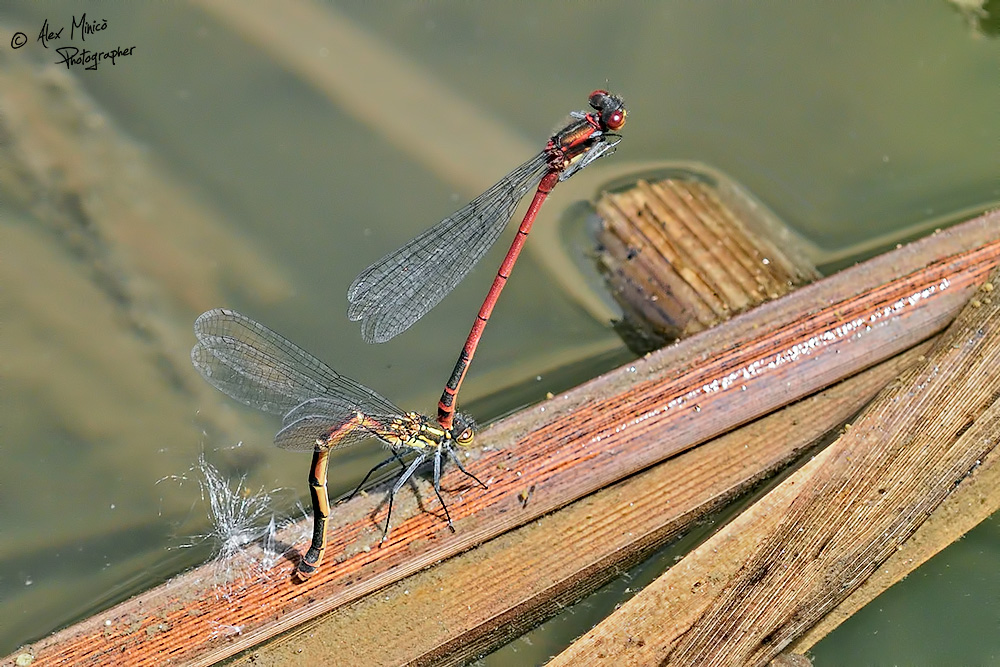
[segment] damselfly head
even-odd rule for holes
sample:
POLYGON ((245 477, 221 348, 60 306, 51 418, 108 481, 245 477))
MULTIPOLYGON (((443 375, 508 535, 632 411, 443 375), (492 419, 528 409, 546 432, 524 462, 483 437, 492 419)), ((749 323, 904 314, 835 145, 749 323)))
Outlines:
POLYGON ((590 106, 600 113, 599 114, 602 126, 611 131, 616 131, 622 128, 626 121, 627 112, 621 97, 612 94, 604 90, 596 90, 591 93, 589 100, 590 106))
POLYGON ((461 446, 469 445, 473 441, 475 434, 476 426, 472 418, 467 415, 461 414, 456 414, 454 420, 452 430, 453 438, 456 443, 461 446))
POLYGON ((589 97, 589 102, 592 108, 596 110, 601 110, 604 105, 604 101, 610 94, 609 92, 601 89, 599 89, 592 92, 589 97))

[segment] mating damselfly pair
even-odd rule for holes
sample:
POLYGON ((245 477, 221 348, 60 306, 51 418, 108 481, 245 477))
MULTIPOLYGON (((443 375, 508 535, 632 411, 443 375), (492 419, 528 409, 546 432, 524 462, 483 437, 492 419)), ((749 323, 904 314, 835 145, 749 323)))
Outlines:
POLYGON ((403 470, 391 489, 382 541, 389 535, 393 498, 421 465, 432 461, 434 489, 451 527, 451 519, 440 492, 441 468, 449 459, 480 486, 486 486, 464 468, 456 451, 471 444, 474 434, 473 421, 456 413, 457 395, 490 316, 543 202, 555 186, 616 148, 627 113, 621 98, 599 89, 588 97, 592 112, 574 112, 569 123, 553 135, 542 150, 462 208, 361 272, 348 289, 349 318, 362 323, 362 337, 369 342, 385 342, 407 329, 450 293, 492 246, 508 224, 519 201, 534 187, 535 195, 481 307, 439 401, 437 419, 402 410, 370 388, 344 376, 270 329, 233 310, 215 309, 202 314, 195 323, 196 344, 192 351, 192 363, 207 381, 227 395, 251 407, 282 416, 282 427, 275 436, 275 444, 285 449, 314 452, 309 476, 314 522, 312 543, 296 569, 302 579, 316 572, 326 548, 326 523, 330 510, 326 484, 329 452, 370 439, 381 441, 392 455, 369 472, 358 488, 379 468, 397 461, 403 470))

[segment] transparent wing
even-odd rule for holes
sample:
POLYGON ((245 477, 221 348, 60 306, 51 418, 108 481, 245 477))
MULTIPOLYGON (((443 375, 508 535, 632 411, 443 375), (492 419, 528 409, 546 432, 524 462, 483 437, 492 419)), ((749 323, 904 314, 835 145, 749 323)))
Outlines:
POLYGON ((387 341, 410 327, 454 289, 495 242, 508 223, 520 199, 538 184, 548 168, 546 152, 540 152, 464 207, 369 267, 354 280, 348 291, 349 319, 362 322, 362 337, 369 343, 387 341))
POLYGON ((310 354, 264 326, 235 311, 215 308, 203 314, 195 322, 194 329, 198 342, 191 351, 192 364, 208 382, 237 401, 265 412, 283 415, 310 399, 329 398, 331 404, 343 405, 348 411, 376 415, 401 415, 401 410, 374 391, 338 373, 310 354))
POLYGON ((275 436, 274 442, 278 447, 295 451, 314 451, 322 443, 325 448, 336 449, 349 446, 363 441, 378 438, 377 434, 352 417, 345 418, 341 415, 319 414, 309 414, 301 417, 285 425, 275 436))
POLYGON ((318 440, 324 448, 337 449, 370 439, 378 439, 386 443, 382 435, 388 428, 388 424, 399 417, 399 413, 375 415, 359 411, 353 403, 335 397, 317 397, 306 401, 287 412, 282 418, 283 428, 275 435, 275 444, 281 448, 298 451, 313 451, 317 446, 318 440))

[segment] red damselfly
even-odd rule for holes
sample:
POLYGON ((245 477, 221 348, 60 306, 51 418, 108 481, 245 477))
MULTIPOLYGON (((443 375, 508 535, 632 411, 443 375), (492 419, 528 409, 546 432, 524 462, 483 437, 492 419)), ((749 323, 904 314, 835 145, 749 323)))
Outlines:
POLYGON ((444 428, 451 428, 455 417, 457 396, 489 319, 543 203, 556 184, 608 152, 612 152, 619 141, 608 143, 602 126, 616 131, 624 125, 626 112, 621 99, 602 91, 595 91, 590 98, 591 104, 599 113, 586 115, 576 126, 568 127, 551 139, 546 150, 562 152, 562 161, 552 156, 547 171, 539 183, 535 194, 480 309, 453 370, 446 383, 438 404, 438 421, 444 428), (596 131, 597 137, 588 138, 588 129, 596 131))
POLYGON ((588 97, 593 112, 575 112, 571 123, 552 136, 543 150, 463 208, 372 265, 357 277, 348 290, 350 320, 362 320, 362 335, 367 342, 384 342, 411 326, 450 292, 484 255, 507 225, 520 199, 534 186, 536 192, 483 303, 438 403, 438 423, 447 429, 453 426, 458 393, 490 316, 543 203, 556 184, 567 179, 602 156, 613 153, 621 137, 615 133, 624 126, 627 114, 622 98, 597 89, 588 97))
POLYGON ((383 541, 388 537, 394 497, 422 463, 433 461, 433 487, 451 528, 451 518, 440 492, 441 465, 450 458, 461 471, 485 488, 484 484, 463 467, 454 448, 469 446, 475 434, 471 421, 462 416, 446 428, 420 413, 403 411, 370 388, 341 375, 315 357, 259 323, 233 310, 215 309, 198 316, 194 328, 198 341, 191 351, 192 364, 208 382, 227 395, 255 409, 282 416, 282 427, 275 436, 275 444, 284 449, 314 452, 309 478, 314 520, 312 543, 298 565, 299 576, 305 578, 316 572, 326 549, 326 524, 330 509, 327 493, 327 463, 330 451, 373 439, 381 441, 393 455, 370 470, 355 490, 355 494, 379 468, 396 461, 404 468, 389 493, 383 541), (404 457, 413 454, 413 459, 407 463, 404 457))
MULTIPOLYGON (((538 189, 514 244, 521 243, 545 198, 557 182, 565 180, 597 159, 614 152, 620 136, 614 133, 625 124, 626 110, 621 98, 599 89, 588 97, 592 112, 573 112, 571 122, 552 136, 543 150, 518 167, 470 203, 367 268, 355 278, 348 291, 349 319, 362 322, 362 337, 369 343, 384 342, 405 331, 450 293, 492 246, 509 222, 518 203, 532 188, 538 189)), ((515 259, 520 248, 510 250, 515 259)))

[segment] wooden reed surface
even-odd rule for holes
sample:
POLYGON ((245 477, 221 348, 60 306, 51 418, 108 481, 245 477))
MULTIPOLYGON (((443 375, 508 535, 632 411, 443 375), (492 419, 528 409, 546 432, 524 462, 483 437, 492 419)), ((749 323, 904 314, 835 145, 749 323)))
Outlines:
POLYGON ((633 331, 639 337, 629 342, 636 349, 645 350, 639 345, 682 338, 705 329, 768 300, 774 299, 820 277, 814 266, 791 247, 790 239, 771 238, 777 231, 763 221, 764 209, 748 207, 741 212, 746 221, 718 196, 718 183, 689 174, 677 174, 652 182, 642 181, 624 191, 604 193, 595 206, 603 224, 597 239, 603 249, 597 257, 625 317, 625 331, 633 331))
POLYGON ((836 441, 752 507, 550 663, 554 665, 765 665, 816 623, 876 571, 962 483, 983 465, 995 466, 1000 435, 1000 279, 1000 270, 994 270, 990 279, 928 353, 885 389, 836 441))
POLYGON ((378 498, 359 498, 338 508, 331 522, 330 562, 311 580, 298 586, 290 581, 291 563, 281 563, 259 580, 236 582, 219 595, 203 567, 29 647, 36 664, 103 664, 127 654, 130 664, 211 664, 506 531, 755 418, 801 398, 910 347, 945 327, 1000 258, 1000 214, 994 212, 837 274, 524 411, 489 428, 478 438, 484 449, 467 467, 491 486, 486 492, 469 486, 452 470, 443 480, 457 532, 451 535, 434 513, 416 511, 416 501, 402 497, 392 537, 381 549, 373 548, 380 532, 372 517, 378 498), (532 488, 531 502, 523 506, 518 496, 532 488), (221 634, 220 624, 240 630, 221 634))
MULTIPOLYGON (((927 342, 803 400, 721 436, 427 570, 411 576, 254 649, 233 663, 250 667, 281 666, 293 661, 316 664, 417 665, 458 665, 504 645, 616 577, 793 460, 845 422, 930 346, 927 342)), ((523 504, 532 502, 531 495, 521 496, 523 504)))

